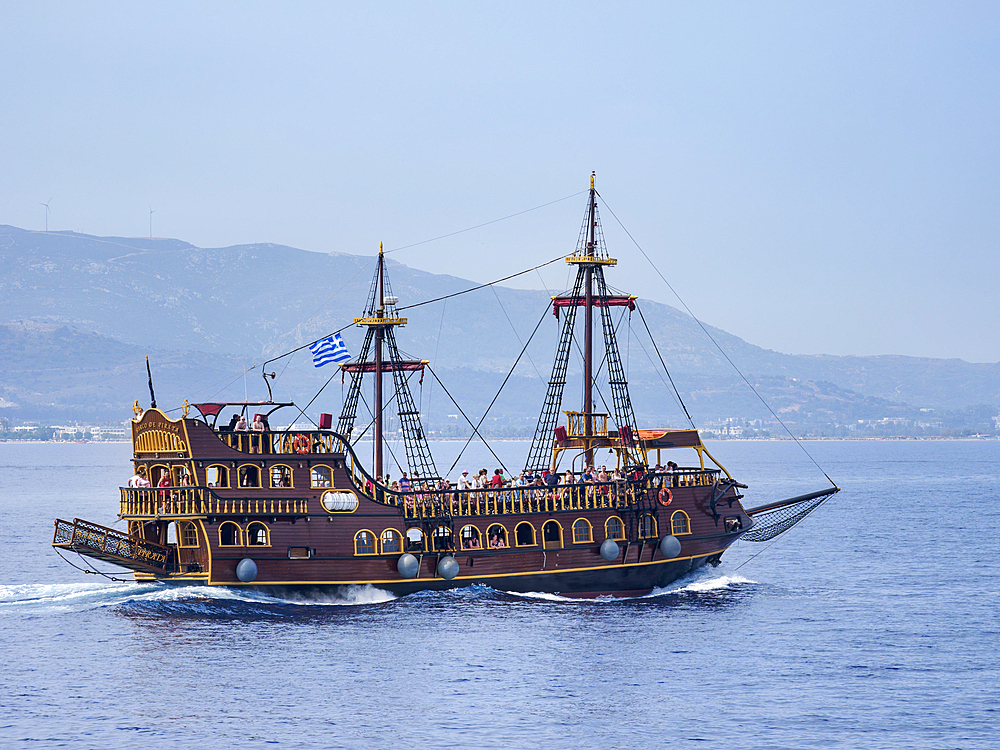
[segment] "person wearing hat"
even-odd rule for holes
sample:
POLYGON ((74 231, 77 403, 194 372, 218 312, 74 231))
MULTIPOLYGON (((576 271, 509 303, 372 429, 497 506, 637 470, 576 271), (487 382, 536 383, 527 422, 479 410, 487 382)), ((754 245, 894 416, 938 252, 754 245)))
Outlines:
POLYGON ((468 470, 464 470, 460 479, 459 478, 458 486, 459 490, 469 490, 473 489, 473 483, 469 476, 468 470))

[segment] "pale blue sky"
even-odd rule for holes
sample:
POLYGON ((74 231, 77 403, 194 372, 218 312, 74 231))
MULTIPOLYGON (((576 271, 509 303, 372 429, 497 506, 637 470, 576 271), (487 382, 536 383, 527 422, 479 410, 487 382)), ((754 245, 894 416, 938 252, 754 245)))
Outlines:
MULTIPOLYGON (((52 197, 50 227, 104 235, 146 235, 152 205, 154 233, 209 247, 265 240, 323 252, 374 253, 380 241, 398 247, 520 211, 585 189, 592 169, 603 196, 700 317, 756 344, 790 353, 899 354, 1000 362, 998 215, 1000 5, 993 3, 458 3, 106 4, 5 2, 0 36, 0 223, 41 230, 45 201, 52 197)), ((410 266, 485 281, 573 250, 584 205, 582 195, 531 214, 393 255, 410 266)), ((605 211, 605 233, 619 264, 608 281, 647 298, 678 304, 605 211)), ((563 287, 567 273, 563 267, 543 273, 546 286, 563 287)), ((537 275, 518 285, 542 285, 537 275)))

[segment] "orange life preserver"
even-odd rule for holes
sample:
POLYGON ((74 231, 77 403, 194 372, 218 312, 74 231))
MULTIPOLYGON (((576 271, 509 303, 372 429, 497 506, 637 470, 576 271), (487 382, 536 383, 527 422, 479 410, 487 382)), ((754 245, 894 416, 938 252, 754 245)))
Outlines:
POLYGON ((311 452, 311 440, 309 435, 300 433, 295 436, 292 445, 295 451, 301 454, 305 454, 311 452))
POLYGON ((664 488, 660 490, 657 500, 660 505, 664 507, 669 506, 672 501, 672 491, 668 488, 664 488))

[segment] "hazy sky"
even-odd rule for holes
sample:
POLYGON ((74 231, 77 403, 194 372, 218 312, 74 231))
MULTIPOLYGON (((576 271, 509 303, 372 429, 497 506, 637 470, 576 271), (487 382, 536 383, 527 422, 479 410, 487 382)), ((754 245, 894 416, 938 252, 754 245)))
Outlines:
MULTIPOLYGON (((498 218, 582 191, 594 169, 602 196, 699 317, 761 346, 790 353, 899 354, 1000 362, 999 216, 1000 3, 536 3, 15 3, 0 5, 0 223, 42 230, 50 196, 49 228, 105 235, 148 235, 151 206, 154 233, 209 247, 265 241, 325 252, 374 253, 381 239, 392 249, 498 218)), ((583 195, 516 218, 392 255, 410 266, 485 281, 573 251, 584 209, 583 195)), ((621 264, 607 275, 613 286, 677 306, 677 302, 602 206, 607 243, 621 264)), ((563 288, 567 269, 551 267, 514 285, 563 288)))

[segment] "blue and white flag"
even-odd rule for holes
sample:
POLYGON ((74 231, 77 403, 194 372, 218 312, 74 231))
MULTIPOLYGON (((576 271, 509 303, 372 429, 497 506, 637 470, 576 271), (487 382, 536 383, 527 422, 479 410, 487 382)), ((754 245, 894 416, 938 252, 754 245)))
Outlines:
POLYGON ((312 353, 315 368, 321 367, 332 362, 338 363, 342 363, 351 359, 351 355, 348 350, 339 333, 332 336, 316 342, 310 345, 309 348, 312 353))

